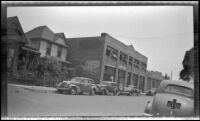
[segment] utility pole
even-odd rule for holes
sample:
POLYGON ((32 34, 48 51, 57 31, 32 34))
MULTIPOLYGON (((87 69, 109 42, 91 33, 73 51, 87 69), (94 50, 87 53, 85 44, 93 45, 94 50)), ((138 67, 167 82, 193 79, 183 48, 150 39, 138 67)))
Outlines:
POLYGON ((173 71, 171 69, 171 81, 172 79, 173 71))

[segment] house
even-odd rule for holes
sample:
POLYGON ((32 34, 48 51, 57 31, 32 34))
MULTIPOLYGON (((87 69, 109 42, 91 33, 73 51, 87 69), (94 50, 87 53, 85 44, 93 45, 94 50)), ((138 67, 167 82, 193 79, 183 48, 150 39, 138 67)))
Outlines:
POLYGON ((61 62, 66 65, 68 65, 71 63, 68 60, 68 50, 69 46, 65 36, 64 33, 54 33, 51 29, 46 26, 39 26, 27 32, 26 31, 26 36, 28 39, 30 43, 30 45, 37 49, 41 54, 40 56, 41 58, 50 57, 55 57, 61 62))

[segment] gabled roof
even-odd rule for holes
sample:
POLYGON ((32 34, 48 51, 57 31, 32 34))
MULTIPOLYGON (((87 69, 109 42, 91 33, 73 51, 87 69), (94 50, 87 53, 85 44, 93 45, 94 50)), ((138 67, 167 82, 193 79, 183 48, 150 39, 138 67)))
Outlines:
MULTIPOLYGON (((59 38, 63 38, 65 42, 66 45, 68 45, 68 43, 64 34, 65 33, 55 33, 50 29, 46 26, 41 26, 34 28, 34 29, 27 32, 26 31, 26 36, 29 38, 41 38, 52 42, 55 43, 55 41, 59 38)), ((58 42, 57 44, 59 44, 58 42)))
POLYGON ((18 17, 16 16, 12 16, 14 17, 8 17, 7 20, 7 32, 11 30, 12 31, 13 30, 17 30, 22 34, 19 36, 22 36, 22 39, 18 40, 19 41, 24 43, 28 43, 27 42, 24 31, 23 30, 19 21, 18 17))
POLYGON ((59 38, 63 38, 65 42, 66 45, 70 45, 69 44, 66 38, 64 33, 55 33, 54 41, 55 41, 59 38))
POLYGON ((41 38, 46 39, 52 41, 54 41, 54 32, 51 30, 46 26, 40 26, 38 27, 37 27, 27 32, 26 33, 27 37, 32 38, 41 38))

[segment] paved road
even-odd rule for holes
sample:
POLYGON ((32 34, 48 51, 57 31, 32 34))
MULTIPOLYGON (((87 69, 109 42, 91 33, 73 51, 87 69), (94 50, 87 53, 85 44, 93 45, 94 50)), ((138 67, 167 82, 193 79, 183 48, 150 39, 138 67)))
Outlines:
POLYGON ((20 86, 8 85, 8 115, 11 116, 139 116, 143 113, 145 106, 147 102, 148 101, 152 99, 152 97, 142 96, 105 96, 97 95, 93 96, 85 95, 67 95, 52 93, 48 93, 40 92, 29 90, 20 86))

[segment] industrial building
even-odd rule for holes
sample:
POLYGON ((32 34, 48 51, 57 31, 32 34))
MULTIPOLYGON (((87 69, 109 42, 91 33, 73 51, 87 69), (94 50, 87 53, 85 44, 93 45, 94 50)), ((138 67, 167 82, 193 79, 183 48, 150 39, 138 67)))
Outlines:
POLYGON ((132 45, 126 45, 115 38, 106 33, 102 33, 101 36, 92 37, 72 38, 68 38, 69 46, 69 61, 71 61, 74 65, 77 71, 76 76, 85 76, 94 79, 96 83, 100 83, 102 81, 110 81, 117 82, 120 89, 125 89, 123 88, 129 85, 133 85, 140 89, 140 90, 144 91, 146 77, 147 69, 147 57, 136 51, 132 45))

